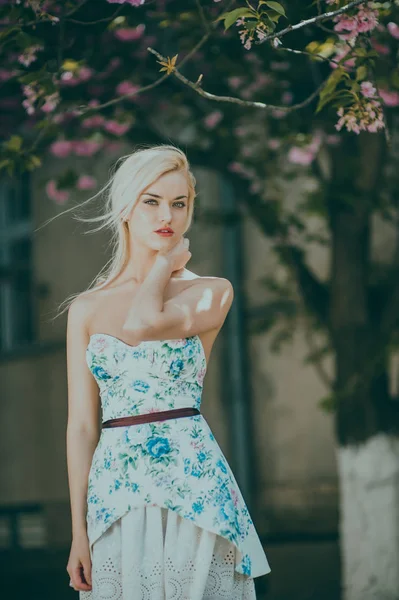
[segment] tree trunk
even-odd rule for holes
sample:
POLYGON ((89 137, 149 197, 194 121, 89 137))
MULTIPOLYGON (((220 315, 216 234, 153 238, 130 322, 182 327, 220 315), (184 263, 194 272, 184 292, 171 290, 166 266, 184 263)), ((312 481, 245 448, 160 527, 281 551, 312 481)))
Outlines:
POLYGON ((399 448, 397 403, 390 398, 387 373, 388 352, 387 347, 388 339, 380 335, 379 318, 375 318, 369 292, 371 266, 370 255, 370 226, 374 192, 378 183, 382 150, 377 137, 368 136, 355 154, 357 164, 345 165, 342 160, 351 162, 350 153, 344 152, 337 159, 332 195, 329 202, 332 239, 331 297, 330 302, 330 329, 335 352, 336 437, 338 445, 336 451, 340 488, 340 530, 343 583, 342 600, 399 600, 399 448))
POLYGON ((380 432, 357 446, 352 445, 337 448, 336 453, 340 485, 340 531, 342 570, 342 600, 399 600, 399 439, 380 432))

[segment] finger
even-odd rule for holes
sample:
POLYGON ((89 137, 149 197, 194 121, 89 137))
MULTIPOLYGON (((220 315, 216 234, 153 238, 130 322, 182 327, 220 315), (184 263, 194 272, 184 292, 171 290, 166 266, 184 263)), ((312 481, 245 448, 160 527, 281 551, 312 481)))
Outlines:
POLYGON ((91 585, 87 584, 83 576, 83 568, 84 567, 80 566, 79 567, 75 567, 74 572, 74 576, 72 580, 77 589, 83 591, 91 589, 91 585))
POLYGON ((85 563, 84 562, 83 567, 84 580, 90 585, 92 584, 91 575, 91 564, 87 563, 85 563))

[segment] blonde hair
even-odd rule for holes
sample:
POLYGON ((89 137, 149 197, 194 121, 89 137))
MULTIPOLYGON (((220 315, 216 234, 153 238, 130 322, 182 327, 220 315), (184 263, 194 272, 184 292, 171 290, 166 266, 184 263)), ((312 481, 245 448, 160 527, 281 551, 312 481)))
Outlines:
MULTIPOLYGON (((98 196, 105 195, 105 207, 104 214, 92 218, 74 217, 81 222, 100 222, 98 227, 89 231, 94 233, 108 228, 111 232, 111 238, 109 244, 112 248, 110 259, 92 281, 86 290, 68 296, 59 306, 55 319, 66 311, 76 297, 102 289, 119 275, 128 261, 129 241, 129 229, 127 223, 121 219, 128 216, 143 191, 163 175, 170 172, 181 172, 186 175, 188 184, 188 213, 185 233, 191 225, 196 194, 195 188, 196 180, 192 172, 187 158, 184 152, 173 145, 163 144, 155 146, 142 147, 127 155, 119 158, 112 169, 111 176, 107 184, 93 196, 86 200, 77 207, 72 207, 61 214, 80 208, 98 196)), ((51 218, 48 222, 61 215, 51 218)))

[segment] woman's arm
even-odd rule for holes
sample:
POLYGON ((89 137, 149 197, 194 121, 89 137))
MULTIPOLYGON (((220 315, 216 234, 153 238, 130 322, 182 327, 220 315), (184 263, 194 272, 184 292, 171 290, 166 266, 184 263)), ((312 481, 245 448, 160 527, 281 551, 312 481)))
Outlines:
POLYGON ((94 451, 98 442, 100 430, 99 421, 99 410, 100 406, 98 386, 87 365, 86 358, 86 350, 89 338, 86 328, 88 313, 88 300, 84 298, 77 298, 71 305, 68 313, 67 336, 68 409, 67 438, 67 460, 72 522, 72 532, 73 538, 86 534, 86 517, 88 476, 94 451))
POLYGON ((164 291, 173 269, 173 265, 164 256, 158 255, 153 266, 132 301, 123 329, 132 335, 132 343, 137 343, 144 339, 180 338, 198 334, 214 329, 219 329, 223 324, 233 301, 234 293, 232 285, 229 280, 223 278, 209 277, 195 279, 190 286, 170 300, 164 302, 164 291))

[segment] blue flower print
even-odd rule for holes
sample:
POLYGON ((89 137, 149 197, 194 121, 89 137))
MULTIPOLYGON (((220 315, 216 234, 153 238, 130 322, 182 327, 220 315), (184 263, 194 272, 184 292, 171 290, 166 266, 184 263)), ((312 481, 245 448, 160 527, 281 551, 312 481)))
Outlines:
POLYGON ((192 505, 192 507, 195 513, 197 514, 201 514, 203 511, 204 507, 203 502, 194 502, 192 505))
POLYGON ((180 376, 180 374, 184 367, 184 361, 180 359, 176 359, 171 362, 169 369, 170 374, 174 376, 176 378, 180 376))
POLYGON ((139 484, 135 483, 136 482, 125 481, 125 488, 129 488, 130 489, 134 492, 138 492, 140 489, 140 488, 139 484))
POLYGON ((227 520, 232 521, 235 516, 235 508, 233 502, 230 500, 226 501, 223 506, 222 505, 219 512, 221 520, 227 520))
POLYGON ((226 474, 227 472, 227 470, 225 465, 222 460, 219 459, 216 464, 221 470, 222 472, 226 474))
POLYGON ((187 340, 187 344, 184 349, 185 353, 185 355, 187 358, 191 358, 193 356, 197 353, 197 350, 195 345, 193 342, 193 337, 191 340, 187 340))
POLYGON ((149 453, 153 456, 157 458, 169 452, 170 452, 170 447, 168 439, 163 437, 152 437, 147 443, 147 448, 149 453))
POLYGON ((149 390, 150 386, 144 381, 137 379, 132 382, 131 386, 134 390, 142 393, 146 393, 149 390))
POLYGON ((191 473, 191 475, 198 478, 202 475, 202 471, 198 469, 198 468, 193 465, 191 473))
POLYGON ((103 367, 99 366, 95 366, 92 371, 95 377, 96 377, 101 380, 106 380, 111 379, 111 375, 110 375, 105 371, 103 367))
POLYGON ((197 454, 197 458, 199 462, 204 462, 206 459, 206 454, 204 452, 200 452, 197 454))
POLYGON ((110 493, 114 492, 112 491, 117 491, 121 486, 121 481, 118 479, 117 478, 114 482, 114 485, 110 487, 110 493))
POLYGON ((247 575, 251 575, 251 560, 249 555, 247 554, 245 554, 242 560, 242 565, 244 574, 247 575))

